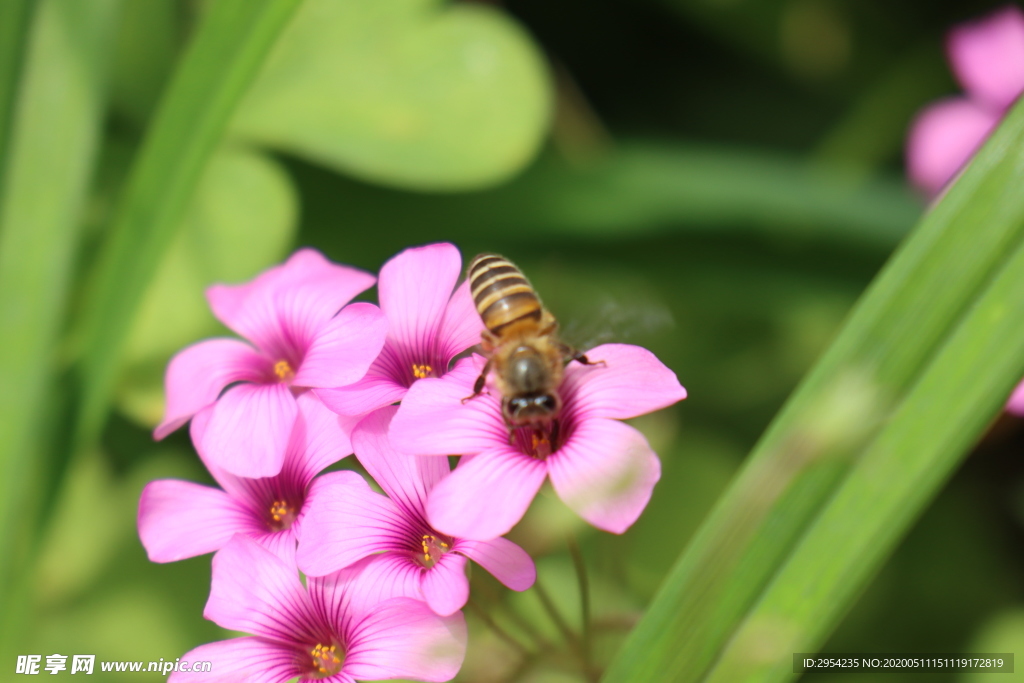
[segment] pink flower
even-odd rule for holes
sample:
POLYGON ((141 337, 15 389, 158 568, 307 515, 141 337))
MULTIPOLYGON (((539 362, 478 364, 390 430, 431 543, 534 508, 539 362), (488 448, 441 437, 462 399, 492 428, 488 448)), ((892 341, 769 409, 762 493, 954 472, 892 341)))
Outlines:
POLYGON ((375 493, 357 473, 339 472, 327 476, 345 477, 345 485, 334 486, 310 505, 302 543, 297 556, 299 569, 311 576, 327 574, 372 556, 364 571, 377 585, 375 592, 381 596, 403 596, 426 600, 433 611, 444 616, 457 612, 466 604, 470 588, 465 572, 467 558, 476 561, 508 587, 521 592, 534 584, 536 573, 532 559, 520 547, 502 537, 484 541, 470 541, 437 532, 426 520, 426 500, 432 489, 450 473, 447 458, 410 456, 395 452, 388 440, 388 428, 397 407, 386 407, 363 419, 352 434, 357 457, 388 496, 375 493))
POLYGON ((381 267, 378 288, 380 305, 389 322, 387 339, 380 354, 361 381, 338 389, 320 389, 316 392, 329 408, 342 415, 361 415, 401 400, 414 382, 421 377, 438 377, 446 373, 453 357, 480 342, 483 325, 470 296, 467 282, 455 290, 462 268, 460 255, 456 247, 445 242, 404 250, 381 267))
POLYGON ((342 306, 375 282, 371 274, 331 263, 316 251, 307 248, 296 252, 284 265, 271 268, 247 284, 233 286, 215 285, 206 292, 216 318, 256 346, 232 339, 211 339, 189 346, 170 360, 165 379, 167 402, 164 419, 154 432, 155 439, 162 439, 209 405, 213 407, 201 446, 209 454, 215 466, 238 476, 269 477, 280 472, 297 410, 295 396, 306 388, 348 385, 362 378, 384 344, 387 322, 378 307, 365 303, 342 306))
MULTIPOLYGON (((351 421, 330 412, 310 392, 297 396, 298 414, 293 427, 281 473, 271 477, 255 479, 237 477, 217 467, 202 449, 200 455, 222 490, 186 481, 168 479, 150 482, 141 493, 138 516, 139 535, 151 562, 169 562, 196 556, 220 549, 237 533, 254 539, 294 566, 295 548, 308 508, 338 484, 327 477, 314 478, 317 473, 351 453, 351 421)), ((212 409, 208 408, 192 418, 193 441, 200 443, 212 409)))
POLYGON ((1024 417, 1024 382, 1021 382, 1016 388, 1009 400, 1006 407, 1007 411, 1020 417, 1024 417))
POLYGON ((1024 11, 1015 6, 1007 6, 979 20, 958 26, 951 31, 947 40, 947 54, 954 73, 966 92, 966 97, 949 98, 926 107, 913 122, 906 146, 906 161, 909 177, 914 184, 931 195, 935 195, 962 169, 1003 117, 1007 110, 1024 90, 1024 11))
POLYGON ((403 678, 420 681, 448 681, 458 673, 464 656, 466 640, 465 622, 461 614, 438 617, 422 602, 406 598, 392 599, 373 605, 359 598, 360 582, 358 571, 347 571, 320 578, 309 578, 304 589, 296 570, 250 539, 237 535, 213 559, 211 592, 203 616, 225 628, 255 634, 199 646, 182 657, 186 661, 211 661, 211 673, 174 672, 168 680, 177 683, 199 683, 247 681, 258 683, 284 683, 298 676, 302 680, 323 680, 335 683, 403 678))
POLYGON ((558 437, 551 443, 551 435, 524 428, 516 429, 511 439, 501 414, 500 396, 492 389, 464 403, 485 361, 477 356, 462 361, 444 378, 419 381, 410 390, 392 422, 390 435, 393 446, 401 452, 429 455, 465 454, 457 469, 433 488, 427 503, 427 517, 433 528, 452 537, 485 540, 504 535, 520 520, 547 476, 563 501, 596 528, 622 534, 642 513, 660 476, 660 462, 641 433, 620 421, 671 405, 687 396, 674 373, 643 347, 609 343, 587 352, 589 360, 606 364, 589 366, 570 363, 559 391, 563 400, 558 437))

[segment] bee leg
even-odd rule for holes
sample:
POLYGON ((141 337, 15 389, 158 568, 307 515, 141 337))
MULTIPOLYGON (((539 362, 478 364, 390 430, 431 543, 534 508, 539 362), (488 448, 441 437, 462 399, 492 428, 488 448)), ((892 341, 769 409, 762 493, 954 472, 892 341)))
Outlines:
POLYGON ((570 348, 572 347, 564 346, 564 355, 568 358, 568 362, 576 361, 584 365, 595 366, 607 366, 606 362, 603 359, 592 363, 583 352, 570 348))
POLYGON ((549 435, 549 439, 552 451, 558 448, 558 439, 560 432, 560 421, 556 419, 552 421, 552 426, 549 435))
POLYGON ((488 360, 474 384, 473 394, 460 400, 463 404, 481 394, 484 388, 487 376, 491 368, 492 361, 488 360))

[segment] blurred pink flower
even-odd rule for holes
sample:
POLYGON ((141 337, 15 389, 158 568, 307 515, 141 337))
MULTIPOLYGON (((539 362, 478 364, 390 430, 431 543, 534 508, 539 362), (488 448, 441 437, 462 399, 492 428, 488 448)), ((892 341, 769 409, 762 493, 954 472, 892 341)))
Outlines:
POLYGON ((298 567, 309 576, 322 575, 344 568, 372 555, 372 561, 366 564, 363 575, 377 586, 370 592, 382 596, 401 596, 424 599, 435 613, 445 616, 461 610, 469 596, 469 584, 465 571, 467 559, 472 559, 513 590, 522 591, 533 585, 536 575, 534 563, 526 552, 503 537, 484 541, 470 541, 441 534, 426 521, 426 499, 435 485, 450 473, 447 458, 411 456, 395 452, 388 440, 388 428, 397 407, 386 407, 363 419, 351 436, 359 460, 388 496, 373 492, 363 478, 352 472, 338 472, 325 475, 339 483, 323 490, 324 494, 310 502, 303 539, 297 555, 298 567))
MULTIPOLYGON (((293 427, 281 472, 272 477, 253 479, 234 476, 213 464, 204 449, 196 448, 221 489, 180 480, 167 479, 150 482, 141 493, 138 515, 138 532, 152 562, 171 562, 215 551, 223 547, 237 532, 254 539, 294 566, 295 547, 307 509, 333 485, 328 479, 315 477, 321 470, 351 454, 351 421, 328 410, 310 392, 297 396, 298 414, 293 427)), ((200 443, 212 409, 206 408, 193 418, 191 429, 194 443, 200 443)))
POLYGON ((189 346, 171 359, 165 375, 166 405, 164 419, 153 433, 160 440, 207 406, 213 406, 201 445, 216 467, 241 477, 269 477, 280 472, 297 410, 295 396, 306 388, 343 386, 361 379, 383 346, 388 324, 381 311, 370 303, 345 304, 374 283, 374 277, 363 271, 331 263, 315 250, 303 249, 291 256, 285 264, 267 270, 248 283, 234 286, 216 285, 206 291, 214 315, 235 332, 252 342, 256 348, 236 339, 211 339, 189 346))
POLYGON ((911 182, 930 195, 935 195, 952 180, 980 147, 1008 109, 1024 90, 1024 11, 1012 4, 978 20, 957 26, 949 34, 947 40, 947 55, 953 71, 966 93, 966 97, 951 97, 930 105, 920 112, 912 124, 906 147, 906 167, 911 182))
POLYGON ((1009 400, 1006 407, 1007 411, 1020 417, 1024 417, 1024 382, 1021 382, 1016 388, 1009 400))
POLYGON ((585 366, 570 362, 559 390, 563 400, 558 435, 551 444, 552 435, 525 428, 515 429, 511 440, 501 412, 500 397, 493 389, 464 403, 485 362, 479 355, 460 361, 448 376, 420 381, 411 388, 393 420, 389 437, 400 452, 428 455, 465 454, 455 471, 432 488, 427 504, 427 517, 432 527, 453 537, 486 540, 505 535, 522 517, 548 475, 561 500, 594 526, 615 533, 623 533, 642 513, 660 476, 660 462, 640 431, 620 422, 673 404, 687 396, 674 373, 647 350, 633 345, 605 344, 586 352, 589 360, 606 364, 585 366))
POLYGON ((212 673, 174 672, 168 680, 175 683, 200 683, 213 680, 283 683, 293 679, 354 683, 355 679, 372 681, 399 678, 420 681, 450 681, 459 671, 465 654, 466 630, 462 613, 446 617, 437 616, 421 601, 397 597, 374 605, 360 599, 360 578, 357 570, 343 571, 323 578, 309 578, 305 589, 296 570, 250 539, 238 535, 214 556, 211 589, 203 616, 224 628, 254 635, 200 645, 181 658, 187 661, 211 661, 212 673))
POLYGON ((336 389, 319 389, 315 391, 329 408, 342 415, 361 415, 401 400, 414 382, 421 377, 438 377, 445 373, 453 357, 480 342, 483 325, 470 296, 467 283, 454 288, 463 268, 458 248, 446 242, 405 249, 386 263, 380 270, 378 288, 380 305, 389 322, 387 338, 382 351, 363 378, 354 384, 336 389))

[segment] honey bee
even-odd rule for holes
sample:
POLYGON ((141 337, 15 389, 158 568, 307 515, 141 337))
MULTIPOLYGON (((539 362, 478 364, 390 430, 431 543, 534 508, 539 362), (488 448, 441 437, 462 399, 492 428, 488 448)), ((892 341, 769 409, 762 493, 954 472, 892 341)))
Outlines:
POLYGON ((530 283, 516 266, 502 257, 494 254, 481 254, 470 263, 467 273, 474 302, 486 328, 482 333, 481 350, 488 360, 474 386, 474 393, 462 401, 471 400, 482 392, 489 372, 494 368, 496 385, 502 397, 501 406, 503 417, 511 432, 518 427, 532 428, 534 445, 540 440, 549 447, 557 442, 559 413, 563 404, 558 392, 566 363, 574 360, 586 365, 604 364, 590 362, 585 355, 559 340, 557 334, 558 323, 552 314, 544 308, 530 283))

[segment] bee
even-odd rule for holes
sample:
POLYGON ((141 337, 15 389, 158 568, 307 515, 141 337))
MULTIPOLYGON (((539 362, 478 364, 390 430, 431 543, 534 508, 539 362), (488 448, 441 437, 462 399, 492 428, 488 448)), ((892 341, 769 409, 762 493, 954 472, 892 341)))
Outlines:
POLYGON ((481 350, 488 360, 475 384, 473 394, 462 401, 472 400, 483 391, 488 374, 494 369, 496 386, 502 397, 501 404, 502 414, 511 434, 516 428, 527 427, 534 430, 533 440, 535 449, 539 440, 549 448, 558 440, 558 418, 562 405, 558 390, 563 377, 565 365, 574 360, 586 365, 604 364, 590 362, 583 353, 560 341, 557 335, 558 323, 552 314, 544 308, 530 283, 514 264, 500 256, 492 254, 481 254, 472 261, 467 271, 472 297, 486 329, 482 333, 481 350))

